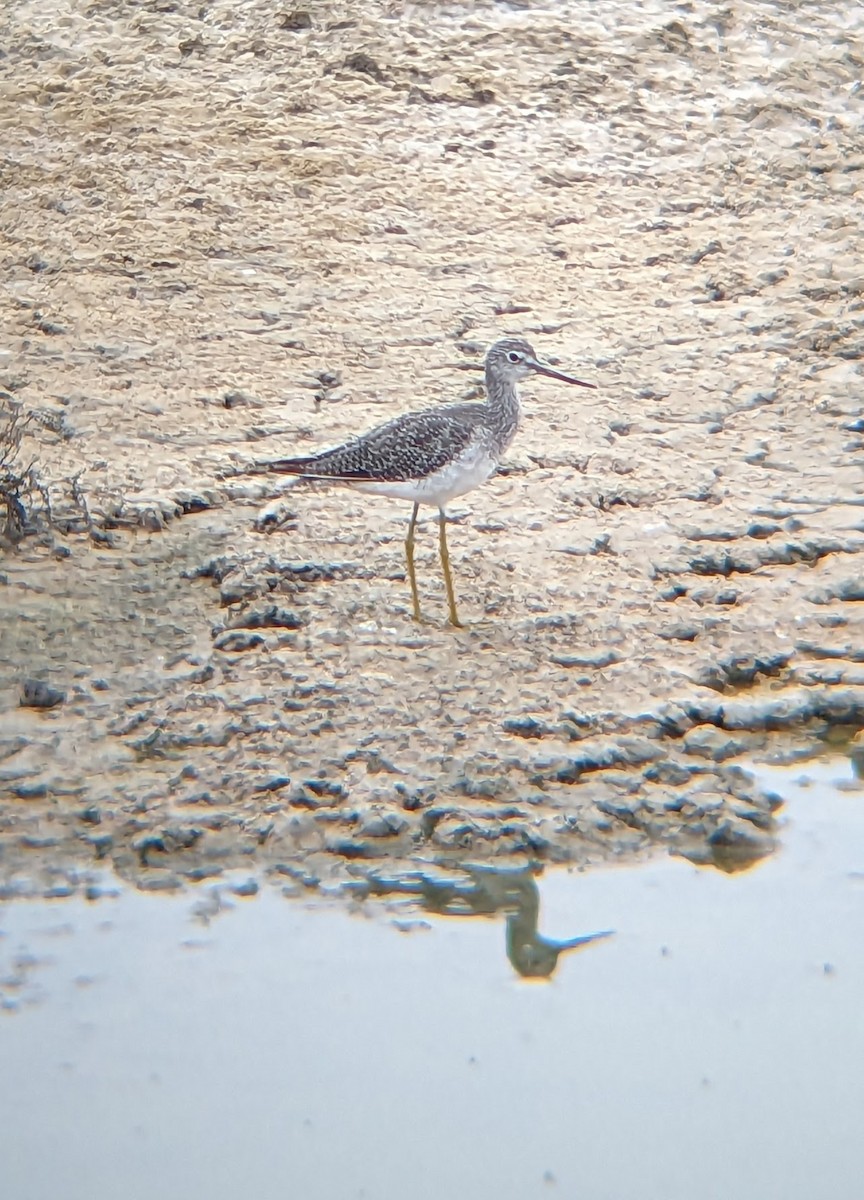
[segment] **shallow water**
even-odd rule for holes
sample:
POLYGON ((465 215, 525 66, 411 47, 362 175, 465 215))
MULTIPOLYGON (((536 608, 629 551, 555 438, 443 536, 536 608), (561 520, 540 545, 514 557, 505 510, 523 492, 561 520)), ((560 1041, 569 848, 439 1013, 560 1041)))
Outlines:
MULTIPOLYGON (((726 876, 674 859, 583 874, 552 870, 539 878, 539 927, 550 940, 613 929, 615 934, 562 954, 549 981, 525 982, 505 954, 519 963, 517 925, 531 907, 531 885, 511 875, 501 915, 446 917, 402 903, 309 907, 266 889, 252 899, 231 898, 220 911, 208 892, 167 897, 126 891, 113 899, 8 904, 0 912, 0 1063, 0 1144, 5 1200, 228 1197, 397 1200, 451 1195, 512 1200, 552 1194, 620 1200, 808 1200, 821 1195, 853 1200, 860 1196, 860 1122, 864 1104, 861 913, 864 902, 864 802, 846 759, 793 770, 760 770, 761 777, 789 800, 780 851, 741 875, 726 876)), ((490 891, 488 874, 468 880, 468 899, 490 891)))

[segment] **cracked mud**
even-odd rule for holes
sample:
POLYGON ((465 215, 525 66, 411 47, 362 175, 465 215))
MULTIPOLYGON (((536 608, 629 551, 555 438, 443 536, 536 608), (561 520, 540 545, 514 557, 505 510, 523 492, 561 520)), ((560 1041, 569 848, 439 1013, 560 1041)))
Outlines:
POLYGON ((864 722, 864 481, 862 477, 862 20, 853 7, 693 3, 670 21, 666 5, 435 6, 323 3, 280 14, 267 4, 20 4, 0 17, 4 186, 0 214, 4 277, 0 407, 34 414, 24 447, 49 482, 57 527, 5 548, 0 564, 0 884, 5 895, 86 890, 107 868, 145 888, 172 888, 240 866, 296 887, 396 888, 418 870, 470 861, 590 863, 666 847, 731 870, 771 852, 776 805, 740 768, 750 757, 843 738, 858 747, 864 722), (524 389, 525 423, 499 476, 454 507, 450 546, 465 631, 448 630, 433 522, 419 526, 416 562, 428 626, 412 624, 402 548, 409 512, 402 503, 244 475, 254 460, 327 446, 409 407, 477 396, 484 349, 507 332, 531 338, 539 352, 600 385, 588 398, 539 381, 524 389))

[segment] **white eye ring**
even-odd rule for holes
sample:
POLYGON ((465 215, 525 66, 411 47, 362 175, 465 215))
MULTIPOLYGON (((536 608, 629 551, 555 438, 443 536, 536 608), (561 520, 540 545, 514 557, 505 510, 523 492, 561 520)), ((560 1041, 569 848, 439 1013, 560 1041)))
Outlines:
POLYGON ((509 362, 515 364, 521 361, 522 357, 520 353, 515 351, 510 351, 507 355, 509 362))

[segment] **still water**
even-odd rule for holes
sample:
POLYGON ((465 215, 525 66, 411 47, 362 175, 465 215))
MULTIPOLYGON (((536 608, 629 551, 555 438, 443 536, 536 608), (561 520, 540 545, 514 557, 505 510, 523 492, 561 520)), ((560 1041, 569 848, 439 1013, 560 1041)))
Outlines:
POLYGON ((353 1200, 493 1200, 559 1196, 595 1200, 857 1200, 864 1194, 864 793, 854 787, 847 759, 785 771, 760 770, 759 777, 789 800, 779 852, 744 874, 728 876, 675 859, 582 874, 560 870, 496 881, 480 871, 452 895, 430 894, 427 906, 459 916, 373 902, 352 913, 336 905, 309 907, 267 889, 216 911, 203 892, 164 897, 127 891, 96 903, 72 900, 0 905, 0 1196, 5 1200, 353 1200), (615 933, 562 949, 559 943, 611 930, 615 933))

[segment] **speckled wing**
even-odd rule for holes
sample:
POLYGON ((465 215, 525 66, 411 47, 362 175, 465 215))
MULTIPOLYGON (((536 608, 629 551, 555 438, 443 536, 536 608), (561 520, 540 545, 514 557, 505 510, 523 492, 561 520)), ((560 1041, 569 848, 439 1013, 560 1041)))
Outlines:
POLYGON ((346 482, 405 482, 424 478, 438 471, 460 455, 480 435, 484 422, 485 407, 477 404, 450 405, 398 417, 343 445, 310 457, 277 460, 261 464, 261 468, 281 473, 346 482))

